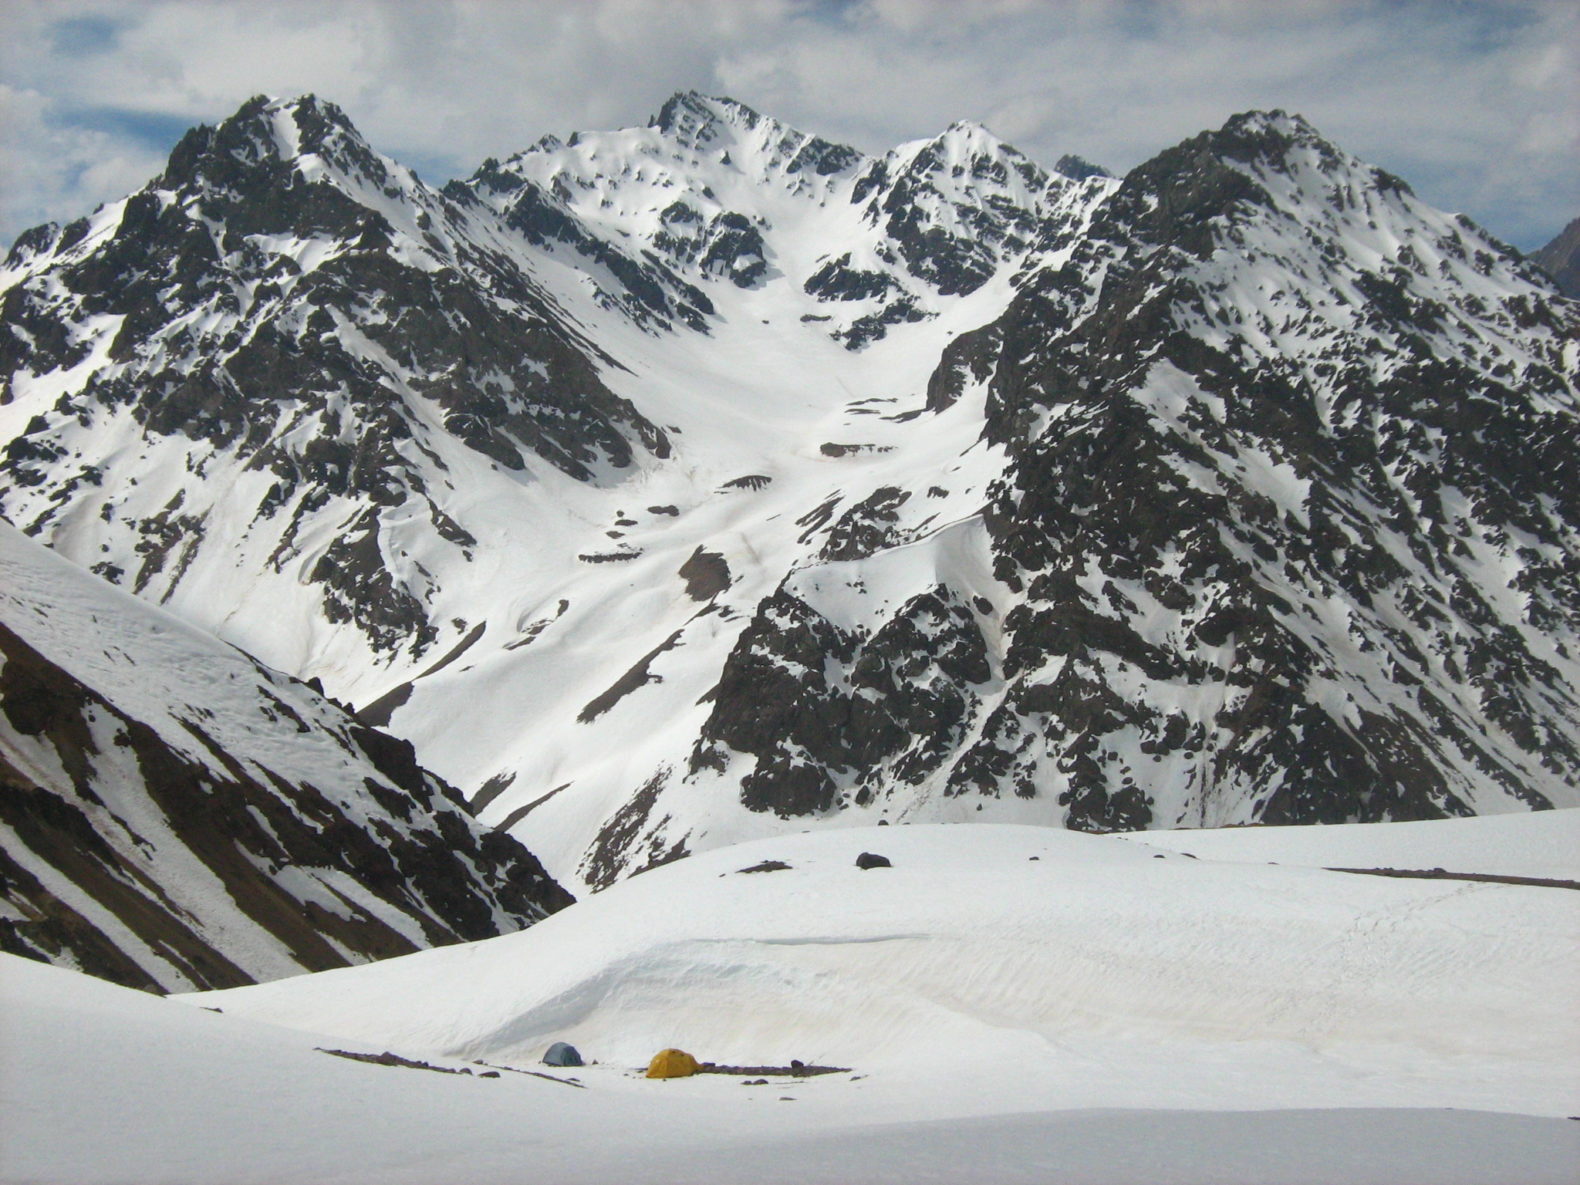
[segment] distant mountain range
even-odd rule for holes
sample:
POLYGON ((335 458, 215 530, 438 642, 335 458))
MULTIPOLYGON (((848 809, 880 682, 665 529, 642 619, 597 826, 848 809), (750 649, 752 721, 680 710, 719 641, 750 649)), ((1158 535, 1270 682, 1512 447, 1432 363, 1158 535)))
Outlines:
MULTIPOLYGON (((873 157, 795 130, 734 101, 688 93, 670 99, 647 127, 547 139, 438 190, 370 147, 336 106, 315 98, 252 100, 219 126, 190 131, 147 187, 74 223, 26 232, 0 270, 0 514, 35 542, 239 650, 236 698, 166 680, 133 708, 65 660, 99 645, 88 619, 60 617, 34 664, 68 692, 42 733, 0 729, 5 760, 43 736, 109 751, 63 719, 172 720, 187 761, 198 707, 248 726, 212 734, 204 767, 268 790, 250 746, 276 694, 304 721, 300 753, 267 729, 269 751, 338 803, 349 841, 395 852, 381 902, 340 890, 414 945, 525 923, 558 898, 512 835, 578 894, 692 851, 787 830, 881 822, 1024 822, 1096 830, 1416 819, 1580 804, 1580 307, 1522 256, 1281 112, 1243 113, 1118 177, 1070 155, 1048 170, 971 123, 873 157), (470 901, 433 911, 415 869, 470 901), (435 774, 459 790, 489 835, 455 812, 435 774), (400 777, 379 776, 373 755, 399 752, 400 777), (360 771, 324 789, 323 762, 360 771), (296 679, 356 707, 356 722, 296 679)), ((69 830, 114 831, 77 788, 69 830)), ((21 587, 5 619, 49 609, 52 593, 21 587)), ((6 852, 42 851, 7 819, 6 852)), ((294 863, 254 850, 265 874, 294 863)))
POLYGON ((1580 217, 1572 221, 1551 241, 1532 255, 1532 259, 1548 271, 1557 281, 1562 292, 1571 298, 1580 298, 1580 217))

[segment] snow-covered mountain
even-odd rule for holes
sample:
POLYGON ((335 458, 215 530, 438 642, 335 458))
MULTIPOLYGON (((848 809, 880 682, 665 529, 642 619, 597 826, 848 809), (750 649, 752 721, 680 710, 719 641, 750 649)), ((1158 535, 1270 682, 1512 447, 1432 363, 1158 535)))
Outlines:
POLYGON ((392 651, 420 655, 458 624, 432 616, 438 570, 466 561, 478 542, 444 508, 456 495, 452 467, 484 467, 505 483, 529 478, 528 463, 585 480, 630 464, 633 449, 664 449, 663 436, 598 380, 595 349, 579 338, 513 254, 401 167, 373 153, 335 107, 309 99, 288 105, 255 100, 218 128, 193 130, 177 147, 164 174, 140 192, 73 224, 24 234, 7 262, 4 342, 9 445, 7 517, 103 574, 208 625, 230 618, 252 623, 228 635, 279 665, 330 667, 392 651), (271 642, 282 600, 309 609, 271 642))
POLYGON ((489 160, 467 184, 445 190, 458 200, 475 194, 540 249, 559 256, 570 250, 596 262, 638 255, 647 262, 646 275, 610 266, 620 286, 612 291, 599 287, 595 269, 582 266, 603 305, 625 307, 639 323, 672 325, 667 313, 704 332, 717 306, 703 291, 712 280, 751 290, 782 281, 814 300, 801 315, 853 350, 881 337, 893 326, 935 317, 938 298, 969 294, 1021 259, 1038 236, 1071 231, 1105 186, 1080 183, 1106 173, 1070 157, 1051 175, 978 125, 958 123, 934 139, 907 144, 877 159, 790 128, 737 102, 689 93, 671 97, 648 128, 575 135, 568 144, 551 137, 502 163, 489 160), (670 288, 668 303, 650 292, 670 288))
POLYGON ((1049 172, 972 124, 874 158, 793 130, 728 99, 675 96, 645 128, 549 139, 439 191, 372 151, 330 103, 254 100, 218 128, 193 131, 148 188, 75 224, 25 234, 0 277, 0 437, 7 438, 0 514, 58 551, 299 678, 315 677, 466 793, 482 819, 521 836, 565 883, 598 886, 677 855, 785 829, 882 821, 1018 821, 1093 829, 1418 818, 1580 804, 1580 397, 1580 310, 1512 251, 1281 113, 1249 113, 1115 179, 1071 156, 1049 172))
POLYGON ((516 931, 570 901, 529 853, 505 834, 478 827, 452 789, 418 767, 409 744, 362 725, 313 690, 85 572, 0 523, 0 937, 0 947, 152 991, 233 986, 516 931))

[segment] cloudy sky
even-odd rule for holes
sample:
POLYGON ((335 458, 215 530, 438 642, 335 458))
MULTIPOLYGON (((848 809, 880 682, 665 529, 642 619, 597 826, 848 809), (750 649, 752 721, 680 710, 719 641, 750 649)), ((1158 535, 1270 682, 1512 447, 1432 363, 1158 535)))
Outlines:
POLYGON ((315 92, 340 104, 375 146, 437 182, 468 173, 487 155, 507 155, 547 133, 642 124, 674 90, 728 94, 798 127, 872 151, 936 133, 956 119, 976 119, 1045 164, 1070 151, 1123 172, 1162 148, 1250 107, 1297 110, 1345 148, 1404 177, 1430 203, 1468 214, 1522 249, 1539 246, 1580 213, 1580 4, 1568 0, 507 0, 0 0, 0 241, 39 221, 71 219, 146 182, 188 125, 221 120, 251 95, 315 92))

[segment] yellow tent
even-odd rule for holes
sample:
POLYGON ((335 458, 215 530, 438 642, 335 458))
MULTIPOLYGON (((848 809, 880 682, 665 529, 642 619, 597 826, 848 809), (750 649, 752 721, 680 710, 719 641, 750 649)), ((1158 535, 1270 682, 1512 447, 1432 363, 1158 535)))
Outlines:
POLYGON ((670 1048, 661 1051, 652 1058, 645 1077, 652 1079, 674 1078, 691 1076, 697 1073, 700 1067, 696 1059, 688 1053, 678 1049, 670 1048))

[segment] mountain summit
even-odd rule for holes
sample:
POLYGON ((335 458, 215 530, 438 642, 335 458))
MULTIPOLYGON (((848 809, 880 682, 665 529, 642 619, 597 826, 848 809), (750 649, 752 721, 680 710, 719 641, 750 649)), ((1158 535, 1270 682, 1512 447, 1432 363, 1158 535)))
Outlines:
POLYGON ((1245 112, 1116 178, 1071 155, 1049 171, 973 123, 872 156, 793 129, 730 100, 680 93, 647 126, 545 139, 437 191, 368 146, 335 108, 316 99, 252 101, 219 127, 192 132, 150 186, 76 223, 24 235, 0 275, 0 513, 34 539, 295 677, 317 679, 463 792, 481 819, 521 837, 567 885, 594 888, 686 853, 786 829, 888 821, 1018 821, 1096 830, 1407 819, 1580 805, 1580 309, 1521 257, 1283 112, 1245 112))

